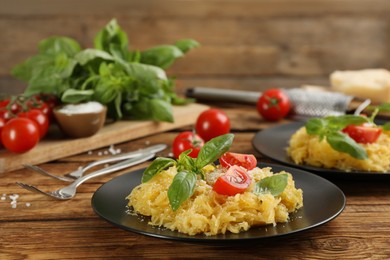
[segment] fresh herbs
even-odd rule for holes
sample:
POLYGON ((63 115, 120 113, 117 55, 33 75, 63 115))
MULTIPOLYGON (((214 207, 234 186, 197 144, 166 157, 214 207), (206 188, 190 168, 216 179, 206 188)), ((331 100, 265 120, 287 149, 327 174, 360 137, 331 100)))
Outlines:
POLYGON ((197 158, 192 158, 187 155, 192 151, 190 150, 186 151, 181 154, 177 160, 166 158, 158 158, 152 162, 143 174, 142 183, 146 182, 163 170, 171 166, 177 166, 178 172, 175 176, 168 190, 168 196, 171 207, 173 210, 177 210, 183 202, 192 196, 195 188, 197 176, 199 175, 204 179, 202 168, 208 164, 213 162, 223 154, 229 150, 234 138, 234 134, 225 134, 212 139, 202 147, 197 158))
POLYGON ((190 39, 181 40, 172 45, 162 45, 153 47, 144 51, 130 50, 127 35, 113 19, 94 37, 94 48, 82 50, 78 42, 70 38, 64 37, 52 37, 42 40, 39 44, 39 53, 13 68, 12 74, 16 77, 29 83, 24 94, 29 95, 44 93, 57 95, 63 103, 76 103, 86 101, 97 101, 108 106, 108 114, 111 118, 118 119, 124 117, 134 119, 164 121, 173 122, 171 104, 186 104, 188 100, 178 98, 174 91, 174 81, 166 76, 165 70, 177 59, 184 56, 190 49, 197 47, 199 43, 190 39))
MULTIPOLYGON (((348 154, 357 159, 363 160, 368 158, 367 154, 364 148, 346 134, 341 131, 349 125, 361 125, 365 123, 375 124, 374 123, 375 116, 381 111, 390 111, 390 103, 386 103, 369 109, 373 110, 371 117, 350 115, 336 116, 330 116, 322 118, 312 118, 307 121, 305 125, 307 133, 311 135, 318 135, 321 142, 324 138, 328 142, 331 147, 337 151, 348 154)), ((382 129, 386 130, 390 130, 390 121, 382 126, 382 129)))

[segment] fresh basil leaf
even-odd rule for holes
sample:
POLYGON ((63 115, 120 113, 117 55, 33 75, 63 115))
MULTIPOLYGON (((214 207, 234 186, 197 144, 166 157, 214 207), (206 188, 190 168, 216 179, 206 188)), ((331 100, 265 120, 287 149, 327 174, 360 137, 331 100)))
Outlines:
POLYGON ((78 53, 81 49, 81 48, 78 42, 73 39, 67 37, 63 37, 53 36, 54 37, 50 37, 43 40, 39 43, 39 51, 42 55, 42 53, 47 53, 54 54, 63 53, 70 57, 72 57, 78 53))
POLYGON ((193 195, 195 188, 197 177, 195 173, 190 171, 181 171, 176 174, 168 190, 168 197, 172 210, 175 211, 181 206, 181 204, 193 195))
POLYGON ((94 45, 96 49, 102 50, 108 52, 110 52, 111 48, 111 46, 115 44, 116 45, 123 51, 123 55, 128 49, 128 38, 126 33, 121 29, 116 20, 117 19, 112 19, 103 29, 96 34, 94 41, 94 45))
POLYGON ((388 111, 389 113, 390 109, 390 102, 386 103, 385 103, 378 106, 379 111, 388 111))
POLYGON ((160 99, 151 99, 150 101, 151 109, 153 113, 152 115, 152 119, 156 121, 173 122, 174 122, 172 107, 170 103, 160 99))
POLYGON ((195 159, 187 155, 192 152, 192 149, 188 149, 190 150, 185 151, 180 154, 178 159, 178 163, 177 168, 178 166, 178 171, 186 170, 189 171, 193 171, 196 169, 195 164, 195 159))
POLYGON ((112 61, 114 60, 113 56, 106 52, 101 50, 95 49, 86 49, 76 54, 74 58, 79 64, 84 65, 93 60, 97 58, 104 59, 102 60, 108 61, 112 61))
POLYGON ((65 103, 77 103, 85 101, 89 101, 94 93, 94 90, 90 89, 86 90, 68 89, 62 94, 61 101, 65 103))
POLYGON ((308 134, 311 135, 323 135, 326 130, 326 128, 327 124, 325 120, 321 118, 311 118, 305 123, 305 127, 308 134))
POLYGON ((328 126, 331 130, 338 131, 344 129, 346 126, 351 125, 360 125, 366 122, 370 122, 368 118, 363 116, 347 115, 344 115, 340 116, 332 116, 324 118, 328 121, 328 126))
POLYGON ((234 138, 234 134, 226 134, 214 138, 210 140, 206 143, 204 145, 201 149, 196 160, 196 165, 197 169, 201 169, 202 168, 208 164, 212 163, 218 159, 223 154, 228 151, 232 144, 234 138))
POLYGON ((178 47, 171 45, 160 45, 141 52, 141 63, 153 65, 165 69, 172 65, 175 60, 185 55, 183 53, 178 47))
POLYGON ((55 66, 54 65, 54 56, 51 54, 39 54, 41 55, 36 55, 31 57, 22 63, 15 66, 12 70, 12 75, 21 80, 28 81, 35 75, 40 73, 47 68, 55 66))
POLYGON ((253 192, 257 194, 271 193, 271 195, 276 196, 280 195, 285 189, 288 183, 288 178, 287 174, 276 174, 271 176, 262 179, 258 182, 255 184, 253 192))
POLYGON ((362 146, 358 144, 351 138, 348 135, 341 132, 330 132, 326 137, 327 142, 329 143, 331 147, 337 151, 341 152, 346 153, 357 159, 363 160, 368 158, 368 156, 365 150, 362 146))
POLYGON ((182 40, 178 40, 175 44, 183 53, 187 53, 188 51, 192 49, 200 46, 199 42, 196 41, 192 39, 180 39, 182 40))
POLYGON ((390 122, 385 123, 382 127, 384 129, 382 130, 390 131, 390 122))
POLYGON ((150 80, 154 80, 158 79, 167 80, 167 77, 165 71, 158 67, 152 65, 137 63, 127 63, 125 67, 123 68, 127 71, 128 75, 129 75, 140 80, 148 81, 150 80))
POLYGON ((142 183, 144 183, 148 181, 154 177, 155 175, 164 170, 165 170, 170 167, 176 165, 176 161, 173 159, 161 157, 158 157, 147 167, 143 173, 142 179, 142 183))

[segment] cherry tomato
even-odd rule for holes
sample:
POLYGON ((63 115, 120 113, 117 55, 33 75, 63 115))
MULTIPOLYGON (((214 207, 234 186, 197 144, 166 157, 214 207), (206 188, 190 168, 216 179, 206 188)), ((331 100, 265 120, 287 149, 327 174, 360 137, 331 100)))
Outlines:
POLYGON ((38 143, 39 139, 39 131, 37 126, 35 122, 30 119, 26 118, 21 118, 17 117, 12 119, 5 124, 2 131, 1 136, 2 142, 4 146, 10 151, 16 153, 22 153, 27 151, 31 149, 38 143))
POLYGON ((213 187, 213 190, 218 193, 224 195, 232 196, 239 193, 243 193, 249 186, 251 182, 251 178, 247 173, 246 169, 237 165, 232 165, 226 173, 218 178, 213 187))
POLYGON ((199 136, 206 142, 213 138, 230 132, 230 121, 226 113, 221 110, 212 108, 205 111, 200 114, 197 119, 195 126, 196 131, 199 136))
POLYGON ((343 129, 342 132, 346 133, 353 139, 357 142, 360 143, 366 144, 375 142, 379 137, 382 132, 382 129, 373 125, 366 123, 362 125, 350 125, 343 129))
POLYGON ((277 121, 287 116, 291 108, 291 103, 288 96, 279 89, 269 89, 262 94, 258 100, 257 105, 257 109, 260 115, 265 119, 271 121, 277 121))
POLYGON ((46 134, 48 130, 49 126, 49 121, 48 116, 44 114, 45 113, 38 109, 32 109, 26 112, 22 112, 18 114, 18 117, 28 118, 32 120, 37 124, 40 136, 40 139, 42 139, 46 134))
POLYGON ((227 152, 220 157, 219 161, 221 165, 225 168, 228 168, 234 165, 237 165, 246 168, 247 170, 251 170, 257 166, 257 160, 255 156, 251 154, 241 154, 237 153, 227 152))
POLYGON ((189 131, 184 131, 175 137, 172 147, 172 151, 176 159, 177 158, 178 158, 181 153, 189 149, 192 149, 192 151, 189 155, 190 157, 195 158, 197 157, 201 148, 204 144, 204 142, 202 138, 198 135, 193 132, 189 131))
POLYGON ((6 122, 5 119, 4 119, 0 117, 0 144, 2 144, 1 139, 1 134, 4 126, 6 122))

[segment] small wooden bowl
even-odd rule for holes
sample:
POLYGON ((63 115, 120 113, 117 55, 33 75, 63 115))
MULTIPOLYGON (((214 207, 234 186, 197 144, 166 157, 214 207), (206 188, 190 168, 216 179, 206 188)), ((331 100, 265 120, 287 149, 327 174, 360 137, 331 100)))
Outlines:
MULTIPOLYGON (((70 137, 75 138, 89 137, 97 133, 103 126, 105 122, 107 109, 106 106, 102 105, 102 109, 98 111, 90 112, 85 112, 77 111, 79 112, 64 111, 64 105, 54 109, 53 113, 59 126, 63 133, 70 137)), ((82 104, 77 104, 72 106, 84 105, 82 104)))

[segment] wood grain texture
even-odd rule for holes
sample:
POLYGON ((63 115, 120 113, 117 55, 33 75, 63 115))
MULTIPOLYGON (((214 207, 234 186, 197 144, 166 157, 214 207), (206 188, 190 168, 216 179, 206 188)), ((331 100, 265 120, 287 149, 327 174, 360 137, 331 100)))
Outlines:
MULTIPOLYGON (((321 226, 299 233, 277 238, 258 241, 244 245, 228 246, 214 246, 174 242, 145 236, 122 230, 101 219, 93 212, 90 202, 93 193, 104 183, 126 172, 146 167, 148 162, 123 171, 93 179, 80 186, 76 197, 69 201, 58 201, 22 189, 16 185, 14 181, 24 181, 38 186, 46 190, 58 188, 64 184, 24 169, 0 174, 0 195, 20 194, 16 210, 11 208, 9 199, 0 200, 0 259, 108 259, 130 259, 134 258, 175 259, 195 258, 218 259, 328 259, 332 258, 347 259, 388 259, 390 255, 388 244, 390 237, 390 220, 388 216, 390 209, 390 187, 387 181, 366 181, 334 178, 330 180, 343 190, 347 199, 346 208, 337 218, 321 226), (26 203, 31 203, 31 207, 26 207, 26 203)), ((256 132, 278 123, 269 124, 256 115, 254 111, 244 106, 222 107, 231 119, 235 138, 231 151, 254 153, 260 162, 272 162, 255 151, 250 143, 256 132)), ((191 129, 191 125, 182 128, 137 139, 116 145, 124 151, 134 150, 149 145, 164 142, 169 146, 167 150, 160 152, 158 156, 168 156, 171 150, 170 145, 178 132, 191 129)), ((55 174, 61 175, 90 161, 99 159, 98 152, 109 148, 104 147, 89 154, 85 153, 42 164, 41 166, 55 174)))
POLYGON ((31 1, 23 0, 1 1, 0 18, 0 26, 2 47, 0 51, 0 92, 19 93, 27 86, 11 76, 11 71, 14 66, 37 52, 37 45, 41 39, 54 35, 62 35, 74 38, 84 47, 91 47, 96 33, 112 18, 116 18, 124 30, 128 33, 131 48, 142 50, 158 44, 168 44, 182 38, 194 38, 203 45, 178 62, 167 72, 183 82, 191 81, 194 77, 203 82, 227 82, 235 88, 252 89, 252 82, 257 82, 264 90, 270 86, 261 84, 265 81, 287 88, 288 80, 300 84, 314 84, 313 79, 328 82, 328 75, 335 70, 359 69, 377 67, 390 68, 390 48, 388 43, 390 39, 390 2, 386 0, 319 0, 315 1, 299 0, 256 1, 250 0, 239 1, 203 0, 197 1, 175 0, 159 1, 155 0, 139 1, 114 0, 109 2, 87 0, 82 2, 73 0, 67 2, 44 0, 31 1), (241 84, 233 84, 241 80, 241 84))

